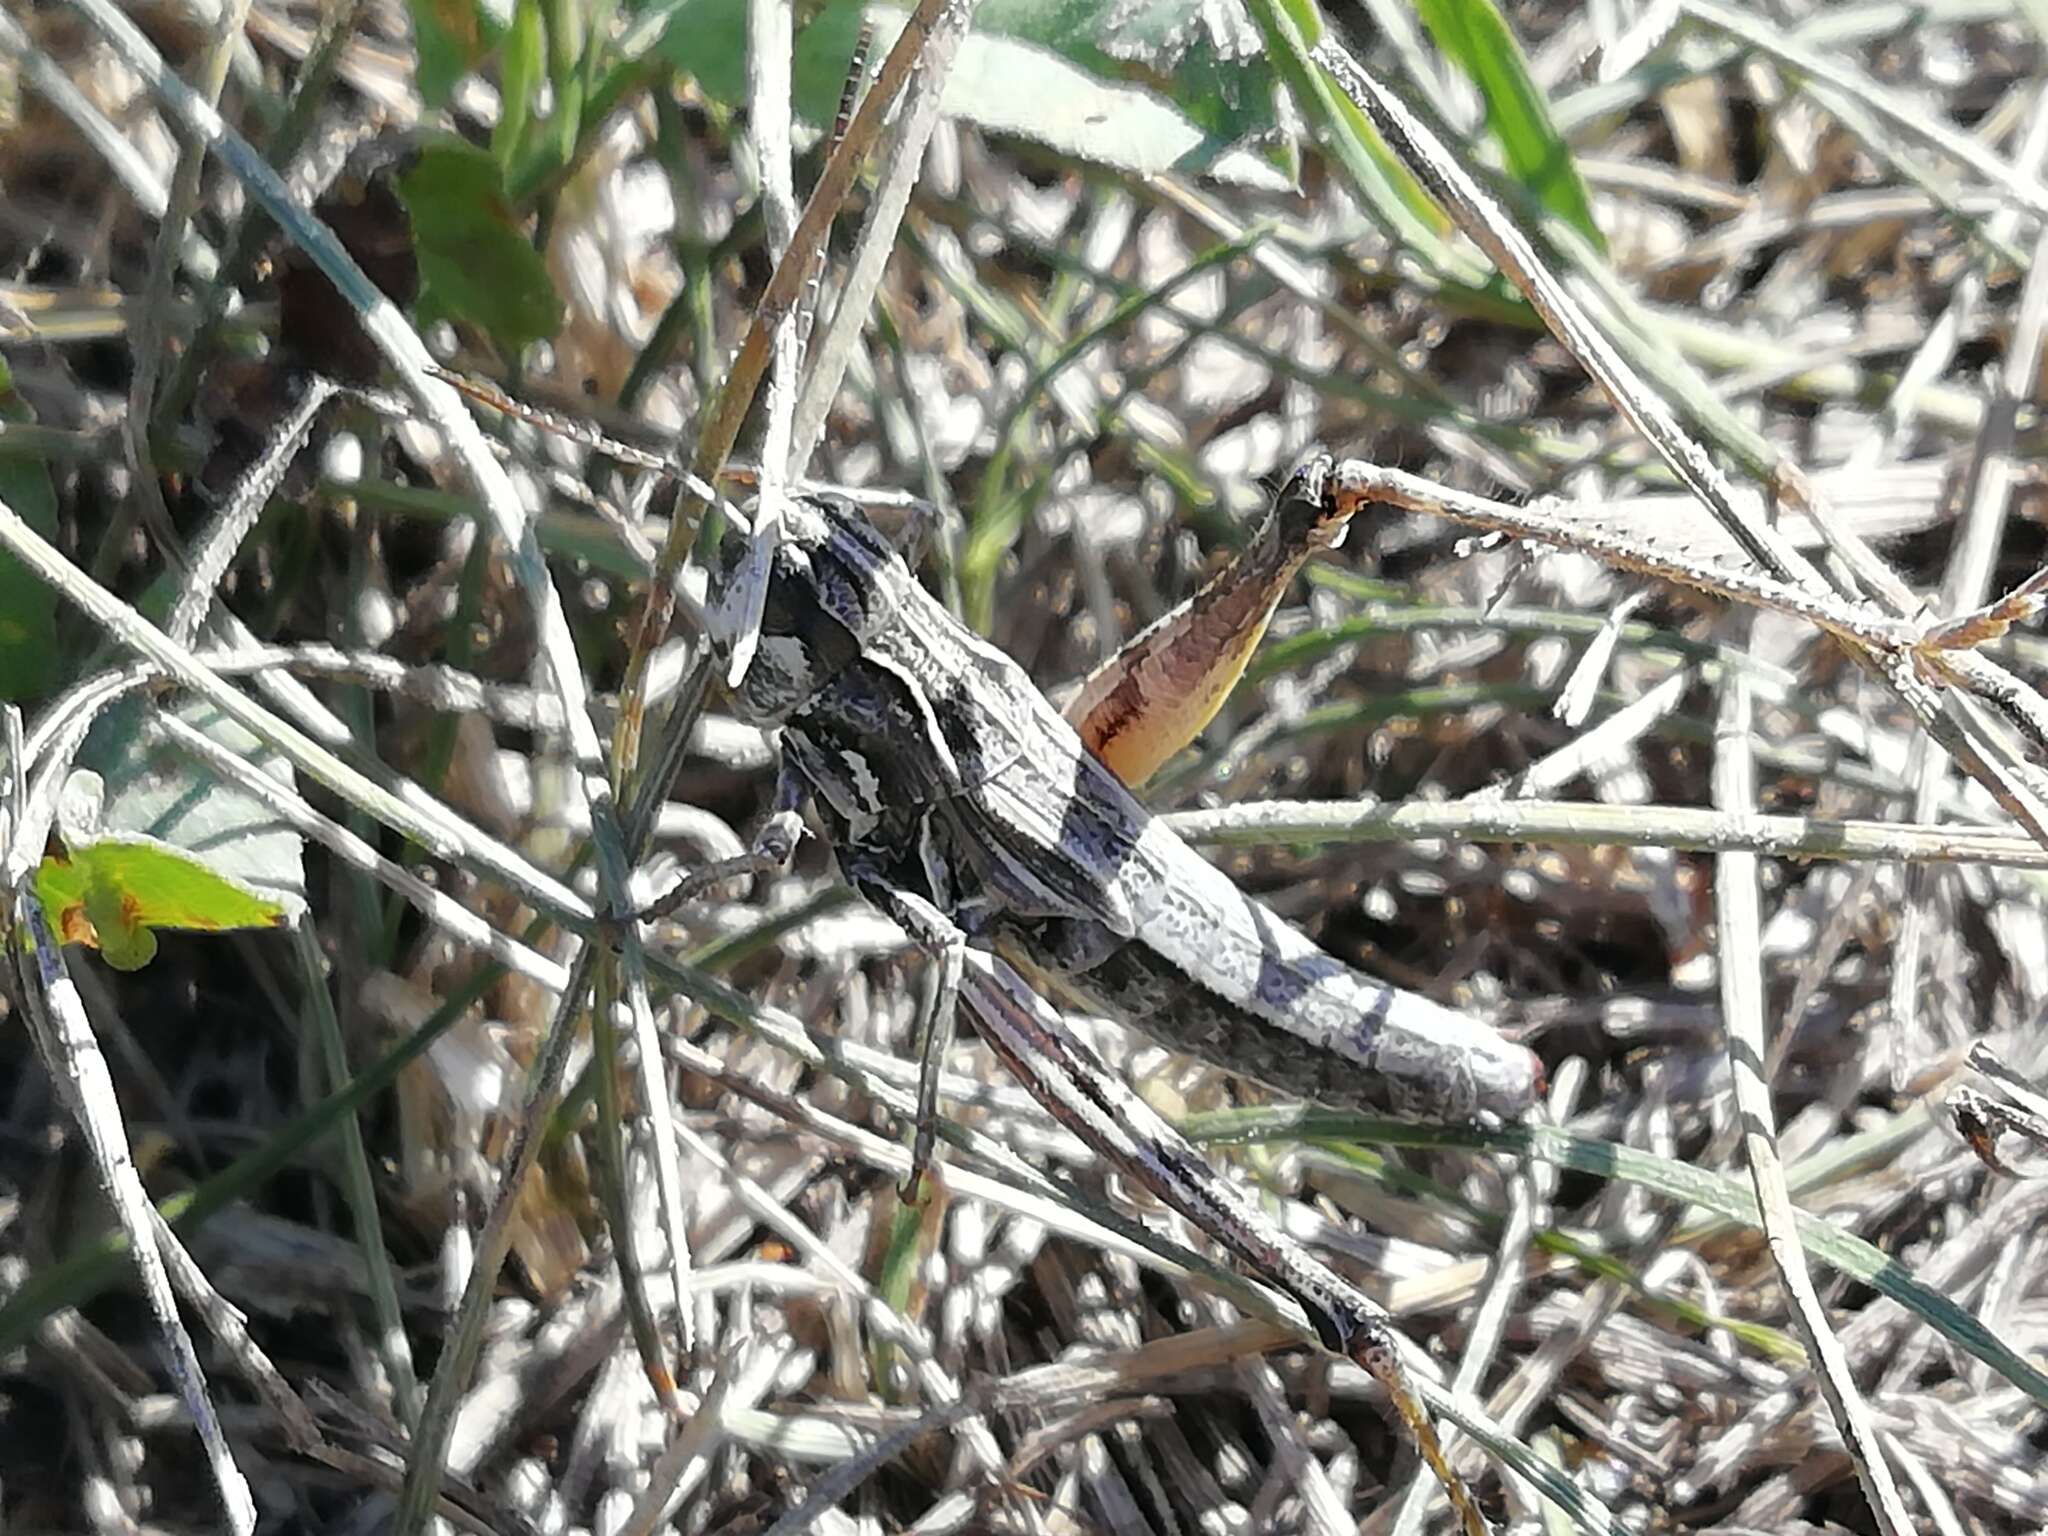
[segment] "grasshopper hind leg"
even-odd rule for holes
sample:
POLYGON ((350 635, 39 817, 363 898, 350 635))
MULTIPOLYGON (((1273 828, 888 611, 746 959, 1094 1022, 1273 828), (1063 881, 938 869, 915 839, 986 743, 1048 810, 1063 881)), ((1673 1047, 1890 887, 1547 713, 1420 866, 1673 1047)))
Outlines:
POLYGON ((1130 942, 1127 936, 1098 921, 1083 918, 1055 917, 1041 920, 1035 925, 1036 952, 1062 974, 1092 971, 1130 942))

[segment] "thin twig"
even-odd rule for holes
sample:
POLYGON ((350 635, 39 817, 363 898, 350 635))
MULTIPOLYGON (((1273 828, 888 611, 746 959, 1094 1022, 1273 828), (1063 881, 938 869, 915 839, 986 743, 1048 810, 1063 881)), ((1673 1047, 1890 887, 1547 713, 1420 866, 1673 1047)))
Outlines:
POLYGON ((1259 802, 1169 814, 1162 819, 1184 840, 1217 846, 1257 846, 1350 841, 1381 843, 1447 838, 1478 842, 1539 843, 1567 846, 1638 846, 1700 852, 1747 851, 1763 857, 1794 859, 1886 859, 1912 863, 1981 864, 2034 870, 2048 868, 2048 853, 2037 840, 2009 829, 1946 823, 1919 824, 1721 811, 1669 805, 1610 806, 1583 802, 1474 797, 1452 802, 1259 802))

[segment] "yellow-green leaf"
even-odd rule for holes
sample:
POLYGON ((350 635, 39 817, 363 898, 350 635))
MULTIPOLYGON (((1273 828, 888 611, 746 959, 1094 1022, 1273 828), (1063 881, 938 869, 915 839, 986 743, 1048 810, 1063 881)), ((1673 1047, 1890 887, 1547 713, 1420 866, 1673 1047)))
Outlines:
POLYGON ((123 970, 141 969, 157 952, 156 929, 219 931, 279 926, 288 919, 286 907, 225 876, 168 844, 131 835, 110 838, 48 855, 37 869, 37 890, 52 930, 63 942, 96 946, 110 965, 123 970))

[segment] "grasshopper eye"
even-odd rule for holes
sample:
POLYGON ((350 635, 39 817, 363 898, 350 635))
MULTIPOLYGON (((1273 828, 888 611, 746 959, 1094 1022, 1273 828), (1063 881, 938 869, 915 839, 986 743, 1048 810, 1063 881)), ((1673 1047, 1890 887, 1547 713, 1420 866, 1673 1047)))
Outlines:
POLYGON ((1306 459, 1292 472, 1276 500, 1277 516, 1272 524, 1285 548, 1335 548, 1342 544, 1348 525, 1350 513, 1341 509, 1327 491, 1334 460, 1327 452, 1317 452, 1306 459))
POLYGON ((734 696, 735 709, 758 724, 785 720, 857 657, 861 644, 851 631, 820 604, 810 551, 797 542, 780 545, 771 559, 757 651, 734 696))

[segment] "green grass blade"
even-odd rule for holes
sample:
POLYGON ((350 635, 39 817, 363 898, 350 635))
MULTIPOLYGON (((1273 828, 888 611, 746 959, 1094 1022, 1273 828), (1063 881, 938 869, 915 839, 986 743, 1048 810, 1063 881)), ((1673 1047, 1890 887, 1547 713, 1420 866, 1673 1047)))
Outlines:
POLYGON ((1416 10, 1441 50, 1467 74, 1485 99, 1487 128, 1500 147, 1510 174, 1547 208, 1571 224, 1603 251, 1605 242, 1593 218, 1588 191, 1577 170, 1569 147, 1552 120, 1547 102, 1532 77, 1520 44, 1492 0, 1416 0, 1416 10))
POLYGON ((1363 209, 1398 241, 1440 275, 1476 285, 1488 278, 1486 269, 1458 254, 1444 236, 1450 224, 1409 171, 1389 152, 1360 110, 1338 91, 1308 54, 1324 28, 1311 0, 1248 0, 1248 10, 1265 38, 1267 57, 1284 81, 1312 132, 1359 196, 1363 209))

